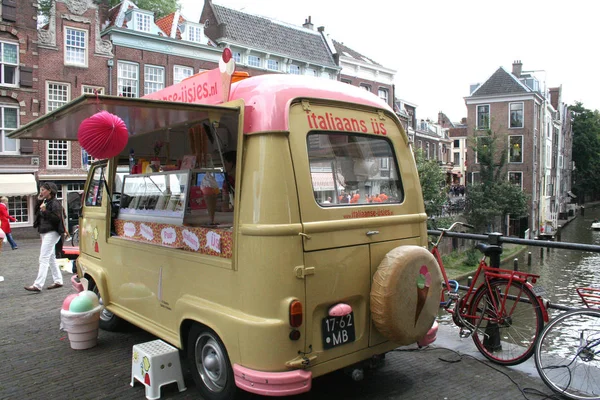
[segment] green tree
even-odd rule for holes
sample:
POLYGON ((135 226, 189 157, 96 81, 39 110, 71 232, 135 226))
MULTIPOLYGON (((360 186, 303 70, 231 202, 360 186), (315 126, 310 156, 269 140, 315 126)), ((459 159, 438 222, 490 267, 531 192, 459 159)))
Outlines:
POLYGON ((429 215, 441 215, 442 207, 447 202, 447 196, 445 184, 445 175, 435 160, 429 160, 425 159, 423 152, 420 148, 415 151, 415 159, 420 180, 426 213, 429 215))
POLYGON ((477 152, 477 158, 480 168, 480 182, 467 186, 466 207, 466 217, 469 223, 475 226, 476 230, 481 232, 490 231, 505 230, 506 217, 510 215, 514 218, 519 218, 527 215, 527 195, 517 186, 508 182, 506 169, 507 153, 506 146, 501 146, 505 150, 497 151, 497 143, 498 139, 492 131, 488 129, 483 136, 479 136, 472 145, 473 150, 477 152))
POLYGON ((575 167, 573 173, 573 190, 583 202, 586 196, 595 198, 600 191, 600 181, 597 176, 600 176, 600 160, 598 156, 600 153, 600 114, 597 109, 595 112, 585 108, 582 103, 578 102, 569 108, 572 114, 573 144, 572 151, 575 167))
MULTIPOLYGON (((173 12, 180 8, 179 0, 132 0, 140 9, 153 11, 155 15, 155 18, 160 18, 173 12)), ((50 15, 52 4, 55 0, 38 0, 39 7, 38 11, 43 21, 47 21, 47 19, 50 15)), ((107 4, 112 7, 122 2, 124 0, 94 0, 94 3, 99 4, 107 4)))

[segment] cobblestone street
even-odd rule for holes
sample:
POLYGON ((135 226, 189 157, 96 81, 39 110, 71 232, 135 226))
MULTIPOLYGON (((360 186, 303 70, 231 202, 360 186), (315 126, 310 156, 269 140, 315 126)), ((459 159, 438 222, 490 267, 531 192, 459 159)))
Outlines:
MULTIPOLYGON (((61 301, 69 294, 76 292, 70 286, 70 274, 63 272, 65 287, 33 294, 24 290, 24 285, 31 285, 36 276, 40 240, 20 240, 16 237, 20 249, 12 251, 8 245, 0 255, 0 274, 4 279, 0 285, 0 399, 145 399, 144 386, 138 383, 130 387, 132 345, 156 339, 152 335, 133 327, 127 332, 115 333, 100 331, 98 345, 89 350, 71 350, 66 332, 59 330, 61 301)), ((531 376, 522 369, 493 366, 469 356, 462 356, 446 348, 460 349, 461 353, 476 351, 470 339, 461 341, 453 327, 443 326, 436 346, 428 349, 400 349, 387 355, 386 362, 382 368, 365 374, 364 381, 354 382, 343 371, 315 379, 312 392, 294 397, 299 400, 318 399, 431 399, 524 399, 517 386, 537 389, 547 394, 551 393, 537 376, 531 376)), ((165 386, 161 392, 161 399, 200 399, 199 394, 184 364, 186 391, 179 393, 176 384, 165 386)), ((248 399, 258 399, 263 397, 248 394, 242 397, 248 399)), ((535 370, 530 359, 528 368, 535 370)), ((52 283, 48 273, 47 285, 52 283)), ((533 400, 540 397, 529 395, 533 400)))

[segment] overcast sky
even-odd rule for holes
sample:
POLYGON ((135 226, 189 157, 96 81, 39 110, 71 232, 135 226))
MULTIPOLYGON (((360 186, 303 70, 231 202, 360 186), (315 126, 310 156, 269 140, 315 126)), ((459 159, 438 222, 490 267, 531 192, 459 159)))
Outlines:
MULTIPOLYGON (((505 0, 501 2, 474 0, 426 0, 397 2, 386 0, 347 0, 343 2, 327 0, 286 1, 282 0, 213 0, 215 4, 301 26, 309 14, 315 27, 324 26, 326 32, 334 39, 371 58, 383 66, 397 71, 395 80, 397 97, 417 105, 417 117, 437 119, 437 111, 442 111, 454 122, 466 116, 464 97, 469 95, 469 86, 474 83, 482 83, 501 66, 511 72, 513 60, 522 60, 524 72, 535 70, 541 86, 554 87, 562 85, 564 101, 570 104, 580 100, 587 109, 600 109, 600 87, 598 75, 600 71, 599 34, 600 0, 505 0)), ((194 21, 198 21, 204 0, 180 0, 183 15, 194 21)))

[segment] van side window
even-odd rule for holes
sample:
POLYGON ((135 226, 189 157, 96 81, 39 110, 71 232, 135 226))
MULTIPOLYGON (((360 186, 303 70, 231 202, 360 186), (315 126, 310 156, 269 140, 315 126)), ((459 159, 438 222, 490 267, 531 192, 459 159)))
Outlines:
POLYGON ((101 206, 104 191, 105 183, 104 181, 105 177, 104 170, 106 165, 101 165, 94 168, 86 193, 85 198, 85 206, 101 206))
POLYGON ((404 198, 404 194, 393 147, 389 139, 370 135, 350 134, 335 132, 312 132, 307 137, 307 143, 314 197, 318 204, 322 207, 356 205, 376 205, 382 203, 401 203, 404 198))

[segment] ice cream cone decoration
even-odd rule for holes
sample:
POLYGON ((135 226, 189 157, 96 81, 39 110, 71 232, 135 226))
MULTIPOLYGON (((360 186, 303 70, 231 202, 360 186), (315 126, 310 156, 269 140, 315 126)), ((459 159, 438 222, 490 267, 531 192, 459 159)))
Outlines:
POLYGON ((417 303, 414 323, 416 327, 416 325, 420 314, 424 306, 427 299, 428 292, 431 285, 431 276, 426 265, 422 265, 420 269, 418 278, 417 279, 417 303))
POLYGON ((231 50, 229 48, 225 48, 222 54, 222 58, 219 62, 219 69, 221 73, 221 81, 223 97, 223 101, 226 102, 229 100, 229 96, 231 84, 232 77, 235 71, 235 62, 232 56, 231 50))

